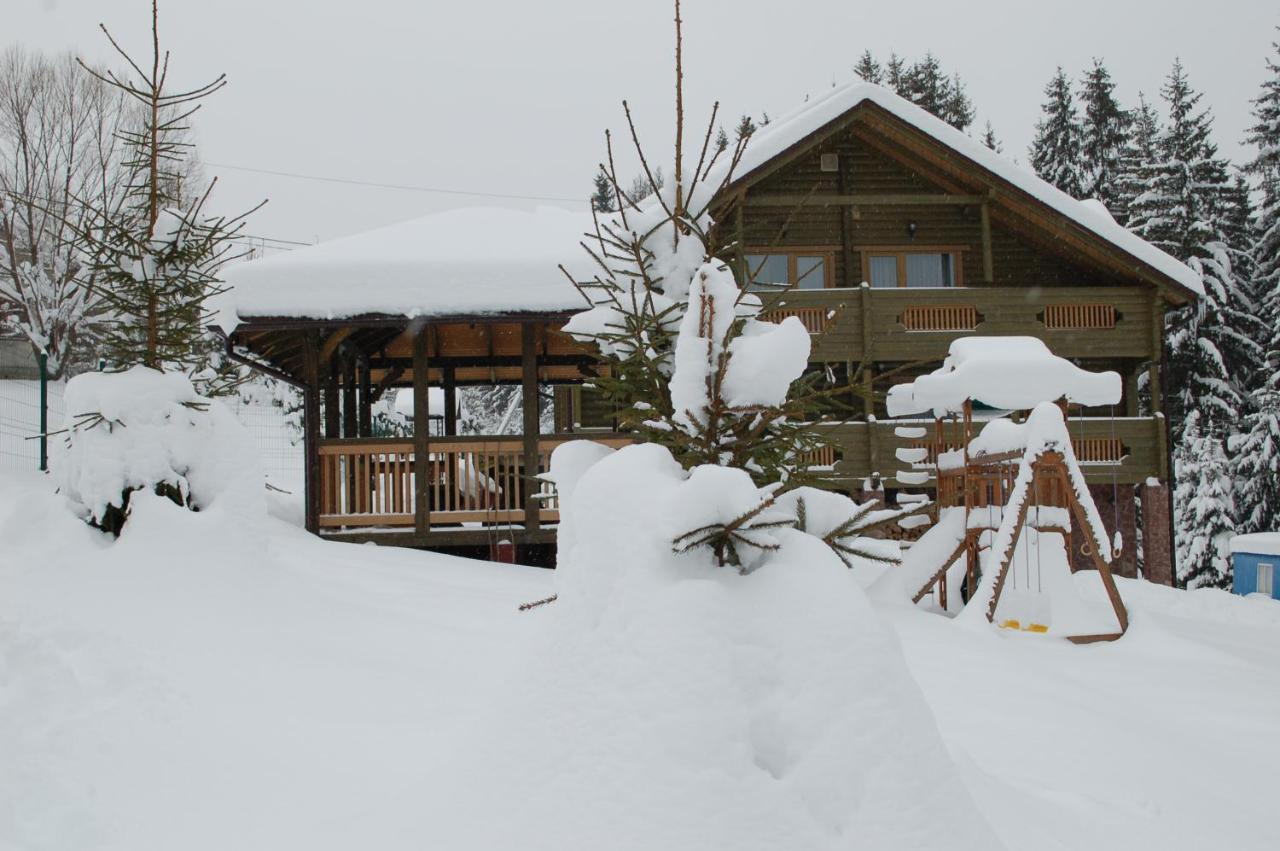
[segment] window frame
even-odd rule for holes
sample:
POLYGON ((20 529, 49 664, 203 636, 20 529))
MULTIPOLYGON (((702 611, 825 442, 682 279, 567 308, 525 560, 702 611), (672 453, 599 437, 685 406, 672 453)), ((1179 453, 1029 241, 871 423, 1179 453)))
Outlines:
POLYGON ((906 270, 906 257, 910 254, 945 254, 951 256, 953 282, 950 287, 941 287, 941 289, 950 289, 964 286, 963 264, 964 254, 970 247, 962 245, 878 245, 874 246, 861 246, 854 248, 861 254, 861 280, 871 286, 871 274, 870 269, 872 257, 895 257, 897 262, 897 288, 908 288, 906 270))
MULTIPOLYGON (((839 251, 839 247, 825 246, 792 246, 768 248, 757 248, 747 247, 742 250, 742 256, 746 265, 746 275, 749 280, 753 272, 750 262, 745 259, 750 255, 775 256, 787 256, 787 275, 789 282, 785 289, 768 286, 756 291, 763 292, 780 292, 801 289, 796 286, 798 257, 821 257, 823 261, 823 282, 821 287, 816 289, 828 289, 835 288, 835 257, 839 251)), ((754 285, 754 281, 748 280, 746 284, 749 290, 754 285)))
POLYGON ((1273 562, 1258 562, 1255 569, 1255 591, 1258 593, 1265 593, 1269 596, 1274 596, 1274 589, 1275 571, 1273 562), (1267 568, 1266 572, 1268 577, 1266 592, 1262 588, 1262 582, 1263 568, 1267 568))

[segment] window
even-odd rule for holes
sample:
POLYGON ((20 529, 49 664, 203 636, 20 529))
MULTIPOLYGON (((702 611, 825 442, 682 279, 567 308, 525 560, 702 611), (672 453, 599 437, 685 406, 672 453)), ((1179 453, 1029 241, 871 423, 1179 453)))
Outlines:
POLYGON ((959 251, 939 249, 913 251, 892 249, 863 249, 865 279, 872 287, 950 287, 959 285, 959 251))
POLYGON ((1259 563, 1257 567, 1256 582, 1256 591, 1267 596, 1274 596, 1274 565, 1269 563, 1259 563))
POLYGON ((801 252, 749 253, 745 255, 748 273, 752 278, 751 290, 776 290, 789 287, 801 289, 821 289, 829 285, 829 278, 833 265, 830 254, 807 251, 801 252))

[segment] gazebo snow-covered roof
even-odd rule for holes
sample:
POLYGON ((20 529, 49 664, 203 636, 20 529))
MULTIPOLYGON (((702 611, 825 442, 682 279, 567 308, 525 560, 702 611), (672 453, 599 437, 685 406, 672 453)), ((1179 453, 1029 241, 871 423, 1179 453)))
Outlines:
POLYGON ((217 298, 217 322, 228 334, 244 321, 256 317, 335 320, 366 316, 434 317, 559 314, 583 307, 583 300, 558 267, 562 263, 579 280, 591 277, 590 259, 579 244, 591 226, 590 215, 544 206, 528 211, 489 207, 454 209, 230 267, 223 273, 228 290, 217 298))
MULTIPOLYGON (((800 108, 755 130, 734 170, 733 179, 720 190, 730 195, 736 187, 752 182, 786 156, 805 147, 817 135, 840 124, 844 117, 865 103, 879 108, 989 173, 997 182, 1021 192, 1159 273, 1192 294, 1204 295, 1199 274, 1173 257, 1119 225, 1099 203, 1077 200, 1038 177, 1031 169, 1015 163, 886 88, 872 83, 856 82, 832 88, 808 101, 800 108)), ((725 182, 728 163, 723 160, 710 173, 707 185, 719 187, 725 182)))
POLYGON ((1028 410, 1043 402, 1064 399, 1069 402, 1089 406, 1114 404, 1120 402, 1122 391, 1121 377, 1115 372, 1093 373, 1053 354, 1043 341, 1033 337, 1019 336, 989 337, 973 336, 954 339, 942 367, 909 383, 896 385, 890 389, 886 402, 889 416, 909 416, 931 411, 939 417, 960 412, 967 401, 979 402, 993 408, 1009 410, 1028 410))

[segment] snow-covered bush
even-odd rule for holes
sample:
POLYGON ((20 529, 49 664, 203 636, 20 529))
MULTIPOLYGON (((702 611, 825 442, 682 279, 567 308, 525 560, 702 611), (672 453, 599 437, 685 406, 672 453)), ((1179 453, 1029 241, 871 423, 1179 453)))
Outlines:
POLYGON ((711 465, 685 470, 667 448, 649 442, 616 450, 578 441, 556 448, 550 465, 563 505, 555 603, 520 617, 533 618, 529 669, 513 675, 511 697, 481 710, 480 735, 461 748, 446 800, 433 802, 433 817, 464 832, 471 847, 655 849, 756 848, 968 849, 1000 847, 966 792, 895 641, 870 606, 857 578, 819 538, 792 528, 769 528, 770 548, 753 548, 753 568, 744 574, 721 568, 709 547, 673 553, 670 538, 677 531, 735 514, 759 502, 763 494, 744 470, 711 465), (493 800, 503 800, 502 818, 490 818, 493 800))
POLYGON ((77 513, 93 525, 117 535, 128 518, 130 494, 140 489, 154 492, 192 510, 203 510, 224 498, 243 511, 262 509, 263 483, 258 456, 248 432, 221 403, 199 396, 186 376, 138 366, 121 373, 87 373, 71 379, 65 388, 65 439, 54 444, 53 466, 63 494, 77 513))

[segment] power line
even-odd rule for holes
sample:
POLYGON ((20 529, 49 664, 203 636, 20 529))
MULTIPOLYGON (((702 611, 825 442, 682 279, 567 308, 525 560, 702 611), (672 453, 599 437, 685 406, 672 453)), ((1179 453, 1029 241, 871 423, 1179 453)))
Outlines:
POLYGON ((288 172, 216 163, 204 161, 205 165, 221 169, 315 181, 367 187, 442 194, 535 201, 547 201, 581 203, 587 203, 586 199, 554 196, 543 196, 487 192, 366 181, 335 177, 288 172))

